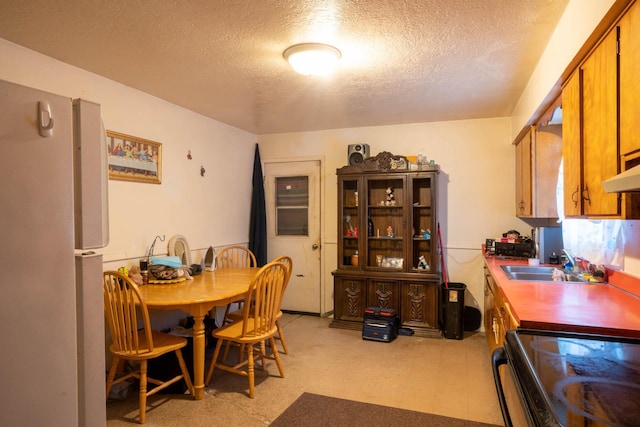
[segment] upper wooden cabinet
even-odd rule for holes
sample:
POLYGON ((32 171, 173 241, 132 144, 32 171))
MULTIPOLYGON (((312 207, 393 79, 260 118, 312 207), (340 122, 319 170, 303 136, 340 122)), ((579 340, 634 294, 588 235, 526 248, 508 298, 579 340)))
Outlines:
POLYGON ((563 135, 562 146, 563 168, 564 213, 566 217, 581 215, 582 211, 581 185, 582 165, 581 134, 582 136, 581 117, 582 91, 582 73, 578 69, 569 80, 563 89, 562 95, 563 111, 562 133, 563 135))
POLYGON ((640 137, 634 127, 640 124, 640 101, 637 96, 640 88, 636 78, 640 72, 640 3, 636 3, 621 18, 583 62, 564 85, 562 95, 563 109, 562 154, 564 165, 564 208, 566 217, 577 217, 635 219, 640 218, 640 206, 638 196, 626 193, 606 193, 602 185, 603 181, 613 177, 634 163, 628 159, 637 157, 640 149, 640 137))
POLYGON ((618 194, 609 194, 604 192, 601 182, 614 176, 618 173, 617 139, 617 98, 618 92, 617 69, 617 30, 614 29, 595 50, 581 67, 582 72, 583 92, 582 104, 583 122, 582 147, 583 156, 582 197, 582 213, 587 216, 620 216, 620 206, 618 194))
POLYGON ((516 216, 521 217, 528 217, 532 216, 532 170, 531 166, 532 158, 532 127, 527 132, 516 144, 516 216))
MULTIPOLYGON (((516 216, 523 218, 558 218, 556 194, 562 147, 562 127, 558 124, 549 124, 547 120, 530 127, 524 135, 516 144, 516 216)), ((550 106, 549 117, 555 108, 559 108, 559 101, 550 106)))
POLYGON ((620 155, 625 156, 640 150, 640 133, 638 129, 640 125, 640 3, 636 3, 622 18, 619 24, 620 49, 621 51, 619 59, 620 75, 620 155))
POLYGON ((561 159, 562 157, 562 126, 559 124, 538 124, 535 128, 533 150, 533 163, 534 167, 533 186, 534 213, 536 218, 558 218, 557 199, 557 190, 561 159))

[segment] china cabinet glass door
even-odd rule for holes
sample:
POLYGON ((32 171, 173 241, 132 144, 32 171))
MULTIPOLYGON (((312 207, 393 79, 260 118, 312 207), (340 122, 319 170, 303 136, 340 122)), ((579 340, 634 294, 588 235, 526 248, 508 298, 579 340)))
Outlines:
POLYGON ((406 190, 406 181, 404 177, 393 177, 387 176, 374 176, 366 178, 365 182, 367 194, 367 213, 366 258, 365 267, 371 269, 404 271, 405 267, 405 233, 406 223, 405 216, 406 190))
POLYGON ((338 217, 339 227, 339 268, 358 268, 359 264, 359 239, 361 235, 361 229, 360 200, 359 189, 361 180, 354 178, 341 178, 339 181, 339 189, 341 201, 340 206, 342 207, 338 217))
POLYGON ((436 215, 434 211, 435 201, 435 194, 433 174, 416 175, 410 177, 411 206, 410 210, 411 220, 411 258, 410 271, 415 272, 431 273, 437 271, 436 238, 436 228, 435 219, 436 215))

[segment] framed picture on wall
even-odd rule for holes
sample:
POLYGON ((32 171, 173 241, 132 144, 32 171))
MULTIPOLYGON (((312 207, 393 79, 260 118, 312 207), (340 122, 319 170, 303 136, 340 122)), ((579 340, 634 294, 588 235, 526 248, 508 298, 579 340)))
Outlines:
POLYGON ((112 131, 107 131, 107 139, 109 179, 159 184, 161 184, 162 148, 160 143, 112 131))

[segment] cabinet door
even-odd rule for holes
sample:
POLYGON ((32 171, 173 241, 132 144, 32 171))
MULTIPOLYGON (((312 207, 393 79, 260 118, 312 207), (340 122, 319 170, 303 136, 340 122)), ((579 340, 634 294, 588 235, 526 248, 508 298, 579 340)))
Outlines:
POLYGON ((494 280, 489 271, 488 268, 484 267, 484 275, 485 279, 484 288, 484 308, 485 306, 484 320, 485 334, 491 355, 493 350, 501 345, 501 340, 500 333, 501 323, 496 306, 496 301, 495 294, 499 291, 494 280))
POLYGON ((363 321, 363 317, 365 305, 366 287, 366 283, 365 279, 345 277, 335 277, 334 282, 334 316, 336 320, 359 321, 363 321))
POLYGON ((403 326, 438 329, 438 308, 439 282, 401 282, 401 306, 400 315, 401 323, 403 326))
POLYGON ((367 286, 367 307, 376 307, 393 309, 399 311, 398 300, 399 302, 398 283, 394 280, 389 280, 369 279, 367 286))
POLYGON ((338 194, 339 199, 338 208, 338 269, 358 269, 359 262, 353 262, 357 259, 353 256, 358 254, 357 260, 359 261, 359 238, 361 226, 360 203, 360 194, 361 180, 351 177, 340 177, 338 180, 338 194))
POLYGON ((533 153, 533 193, 532 197, 533 211, 533 216, 537 218, 558 218, 557 201, 557 189, 560 163, 562 156, 562 130, 560 125, 549 125, 547 126, 538 126, 534 134, 533 153))
POLYGON ((620 154, 626 155, 640 149, 640 132, 638 132, 638 125, 640 114, 640 3, 636 3, 624 16, 619 24, 620 34, 620 121, 620 154))
POLYGON ((582 93, 582 72, 578 69, 569 80, 563 89, 562 94, 563 115, 562 134, 563 181, 564 201, 564 214, 568 217, 581 215, 582 211, 581 184, 581 175, 582 155, 581 144, 582 138, 581 115, 582 93))
POLYGON ((438 269, 437 247, 435 242, 436 236, 436 181, 435 174, 421 174, 410 176, 409 180, 410 198, 407 209, 410 214, 411 234, 408 239, 411 243, 409 254, 410 265, 408 266, 412 272, 427 273, 436 273, 438 269))
POLYGON ((598 46, 581 67, 583 75, 583 182, 582 190, 583 206, 583 213, 588 216, 616 216, 620 215, 619 195, 605 193, 601 182, 618 174, 617 111, 617 96, 618 92, 617 69, 617 29, 609 33, 602 43, 598 46))
POLYGON ((524 137, 516 144, 516 216, 521 217, 530 217, 532 214, 532 169, 531 164, 532 132, 531 127, 524 137))
POLYGON ((360 257, 360 261, 365 269, 400 271, 406 271, 406 258, 405 239, 407 235, 407 224, 405 208, 406 202, 406 181, 405 176, 376 175, 365 178, 366 198, 368 213, 365 223, 372 223, 367 228, 365 250, 365 255, 360 257))

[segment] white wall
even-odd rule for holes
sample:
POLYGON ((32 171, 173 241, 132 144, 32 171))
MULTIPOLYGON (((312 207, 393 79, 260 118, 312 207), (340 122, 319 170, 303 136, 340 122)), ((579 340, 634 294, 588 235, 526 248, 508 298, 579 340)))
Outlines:
POLYGON ((329 310, 333 307, 333 283, 331 272, 337 268, 337 188, 336 169, 347 164, 347 145, 364 142, 370 145, 372 156, 384 150, 399 155, 416 155, 420 152, 440 165, 442 171, 439 178, 439 216, 450 281, 466 283, 470 292, 468 305, 473 305, 474 298, 482 308, 483 291, 481 245, 487 237, 496 237, 513 227, 526 234, 529 227, 515 217, 515 186, 514 150, 510 143, 510 126, 508 117, 482 120, 473 120, 343 129, 313 132, 264 135, 258 137, 262 161, 301 157, 324 157, 324 182, 323 253, 326 262, 323 270, 325 305, 329 310))
MULTIPOLYGON (((162 181, 161 185, 115 181, 109 181, 109 194, 110 244, 101 251, 105 257, 105 269, 134 265, 148 250, 156 235, 166 235, 165 243, 158 242, 155 247, 155 254, 166 254, 168 240, 175 234, 186 236, 193 253, 193 262, 199 262, 210 245, 219 246, 248 242, 252 171, 256 139, 255 135, 234 128, 123 85, 50 58, 7 41, 0 38, 0 79, 74 98, 80 97, 101 104, 105 128, 162 143, 162 181), (200 166, 206 169, 205 177, 200 176, 200 166), (194 160, 186 159, 189 149, 194 160)), ((181 313, 177 312, 168 315, 155 313, 154 326, 161 328, 173 325, 181 313)))

